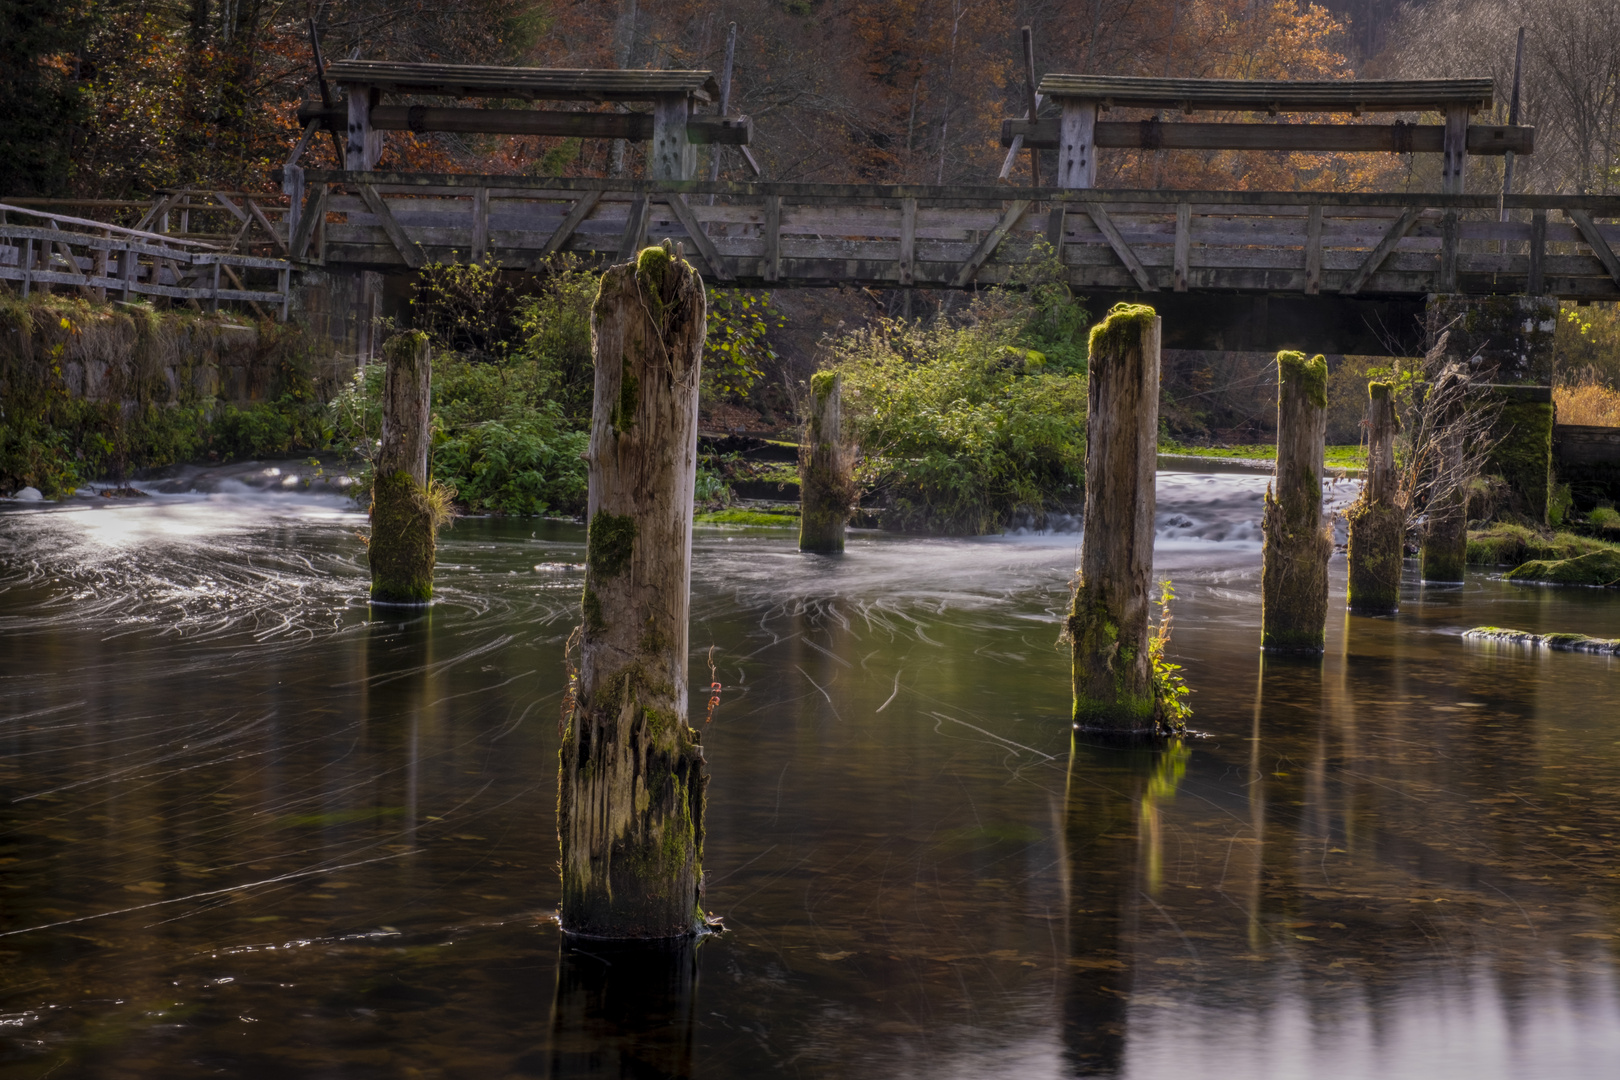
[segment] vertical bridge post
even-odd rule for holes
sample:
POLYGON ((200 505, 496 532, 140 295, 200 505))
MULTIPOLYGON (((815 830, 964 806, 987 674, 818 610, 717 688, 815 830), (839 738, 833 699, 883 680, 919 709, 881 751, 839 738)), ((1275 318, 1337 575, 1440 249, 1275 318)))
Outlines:
POLYGON ((1086 481, 1080 572, 1066 626, 1073 650, 1073 719, 1078 728, 1129 735, 1154 733, 1157 709, 1149 655, 1149 598, 1156 506, 1155 473, 1162 322, 1150 306, 1119 304, 1091 333, 1088 395, 1086 481))
POLYGON ((362 83, 343 83, 347 105, 348 131, 344 168, 353 171, 372 171, 380 158, 382 147, 382 131, 372 127, 371 112, 378 95, 372 86, 362 83))
POLYGON ((1325 445, 1327 369, 1324 356, 1309 358, 1298 352, 1280 352, 1277 358, 1279 370, 1277 456, 1274 489, 1268 488, 1263 515, 1262 648, 1269 652, 1319 654, 1324 650, 1328 586, 1328 562, 1332 552, 1332 537, 1324 526, 1322 512, 1322 475, 1325 445))
POLYGON ((696 148, 688 139, 687 124, 691 114, 691 95, 684 93, 658 96, 654 102, 652 143, 649 152, 648 173, 649 179, 682 181, 692 179, 696 162, 696 148))
POLYGON ((1061 109, 1058 162, 1057 186, 1066 189, 1089 189, 1095 187, 1095 135, 1099 102, 1092 99, 1064 97, 1058 99, 1061 109))

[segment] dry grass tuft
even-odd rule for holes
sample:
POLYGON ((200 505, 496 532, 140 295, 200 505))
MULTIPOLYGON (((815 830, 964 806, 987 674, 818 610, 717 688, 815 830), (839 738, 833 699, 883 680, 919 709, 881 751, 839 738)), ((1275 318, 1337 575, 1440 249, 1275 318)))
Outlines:
POLYGON ((1620 427, 1620 391, 1603 384, 1589 368, 1577 382, 1554 388, 1554 396, 1557 422, 1563 424, 1620 427))

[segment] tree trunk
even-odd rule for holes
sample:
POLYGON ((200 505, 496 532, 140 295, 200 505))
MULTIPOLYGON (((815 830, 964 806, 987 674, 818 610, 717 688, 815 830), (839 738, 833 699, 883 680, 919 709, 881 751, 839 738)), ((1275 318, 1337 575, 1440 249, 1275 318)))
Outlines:
POLYGON ((1073 646, 1073 719, 1082 728, 1144 735, 1156 731, 1156 705, 1148 647, 1150 590, 1156 501, 1155 482, 1161 322, 1151 307, 1120 304, 1091 333, 1088 397, 1086 483, 1080 574, 1066 626, 1073 646))
POLYGON ((842 441, 841 406, 841 379, 831 372, 818 372, 812 376, 810 410, 800 455, 801 527, 799 547, 803 552, 842 553, 845 546, 845 530, 853 493, 848 455, 842 441))
POLYGON ((1398 610, 1404 539, 1404 516, 1395 505, 1396 481, 1393 447, 1395 436, 1399 428, 1391 383, 1369 383, 1367 473, 1361 494, 1348 511, 1348 607, 1353 613, 1365 615, 1390 615, 1398 610))
POLYGON ((699 736, 686 722, 689 590, 700 358, 707 325, 703 283, 692 267, 664 248, 647 248, 636 261, 606 271, 592 313, 595 390, 590 449, 587 555, 580 668, 560 757, 559 826, 562 862, 561 927, 569 933, 616 938, 668 938, 692 933, 701 923, 701 864, 705 775, 699 736))
POLYGON ((1308 360, 1301 352, 1278 353, 1279 376, 1277 456, 1274 487, 1268 486, 1263 517, 1262 648, 1273 652, 1319 654, 1324 650, 1328 587, 1327 565, 1332 552, 1332 536, 1323 523, 1321 490, 1326 418, 1326 361, 1321 355, 1308 360))
POLYGON ((375 463, 368 552, 372 578, 371 600, 391 604, 425 604, 431 599, 435 556, 436 515, 428 485, 429 477, 431 351, 427 335, 413 330, 390 339, 385 346, 385 375, 381 445, 375 463))

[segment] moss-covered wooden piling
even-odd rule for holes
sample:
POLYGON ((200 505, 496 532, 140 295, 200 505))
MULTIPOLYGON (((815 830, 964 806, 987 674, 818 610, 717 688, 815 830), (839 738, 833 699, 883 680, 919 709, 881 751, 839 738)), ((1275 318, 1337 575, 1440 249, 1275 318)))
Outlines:
POLYGON ((1324 650, 1328 587, 1327 565, 1332 551, 1332 536, 1324 526, 1322 510, 1322 478, 1325 442, 1327 369, 1324 357, 1307 358, 1302 352, 1278 353, 1279 378, 1277 452, 1275 482, 1267 489, 1262 523, 1264 538, 1262 582, 1262 648, 1275 653, 1319 654, 1324 650))
POLYGON ((384 346, 385 370, 381 442, 375 462, 368 555, 371 572, 371 600, 388 604, 425 604, 431 599, 436 548, 435 533, 447 510, 441 493, 432 490, 429 479, 431 350, 427 336, 418 330, 393 336, 384 346))
POLYGON ((1393 445, 1399 426, 1391 383, 1373 382, 1368 385, 1368 446, 1367 469, 1362 491, 1348 511, 1348 607, 1353 613, 1365 615, 1388 615, 1398 611, 1400 581, 1404 550, 1404 515, 1396 505, 1396 477, 1393 445))
POLYGON ((558 814, 562 876, 561 926, 568 933, 613 938, 669 938, 691 933, 703 923, 700 905, 705 771, 699 736, 687 722, 688 611, 700 359, 707 324, 703 283, 692 267, 667 247, 644 249, 635 263, 614 266, 605 273, 591 315, 596 385, 589 454, 588 536, 579 666, 561 751, 558 814))
POLYGON ((1429 505, 1420 551, 1420 573, 1423 581, 1437 583, 1462 583, 1465 579, 1467 540, 1466 493, 1462 491, 1446 491, 1429 505))
POLYGON ((1157 711, 1148 646, 1155 507, 1155 481, 1161 323, 1151 306, 1120 304, 1091 332, 1088 395, 1086 485, 1080 571, 1066 628, 1073 647, 1073 719, 1085 729, 1137 734, 1155 732, 1157 711))
POLYGON ((800 456, 801 524, 799 547, 804 552, 841 553, 845 546, 845 531, 853 495, 849 456, 842 439, 841 380, 834 372, 815 372, 810 381, 810 399, 800 456))

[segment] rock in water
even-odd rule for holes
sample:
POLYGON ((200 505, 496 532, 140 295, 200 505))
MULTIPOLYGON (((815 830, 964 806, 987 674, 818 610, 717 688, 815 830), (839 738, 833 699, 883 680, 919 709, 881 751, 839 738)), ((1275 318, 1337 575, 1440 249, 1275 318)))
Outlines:
POLYGON ((1466 631, 1463 635, 1465 640, 1485 641, 1523 645, 1532 648, 1545 648, 1551 650, 1602 654, 1607 655, 1620 655, 1620 640, 1591 638, 1584 635, 1569 633, 1558 633, 1539 635, 1513 629, 1485 626, 1466 631))
POLYGON ((17 501, 26 502, 34 502, 43 501, 43 495, 37 488, 30 486, 26 486, 17 491, 14 497, 17 501))

